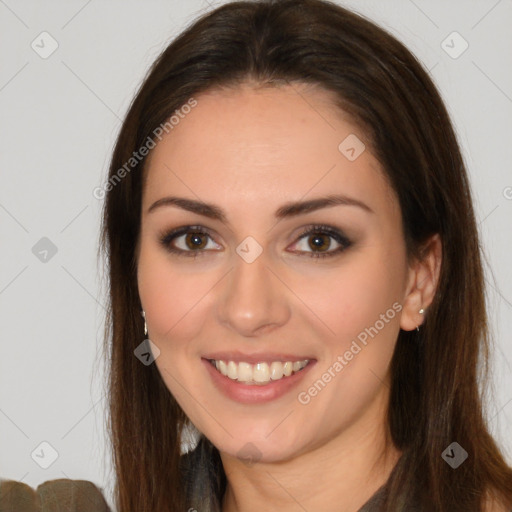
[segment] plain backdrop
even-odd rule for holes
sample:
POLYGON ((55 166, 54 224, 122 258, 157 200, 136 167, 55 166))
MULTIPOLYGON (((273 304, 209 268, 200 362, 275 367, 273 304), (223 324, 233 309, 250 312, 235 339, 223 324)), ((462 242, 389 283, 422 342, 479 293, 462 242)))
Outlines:
MULTIPOLYGON (((65 478, 90 480, 102 487, 111 501, 112 468, 106 447, 104 377, 101 348, 106 296, 96 258, 102 201, 93 197, 92 190, 104 182, 112 146, 127 108, 145 72, 167 43, 198 15, 222 3, 202 0, 172 1, 72 1, 0 0, 0 249, 0 477, 22 481, 34 487, 48 479, 65 478)), ((370 17, 405 43, 429 69, 446 102, 456 128, 471 178, 486 264, 489 310, 495 342, 493 357, 495 395, 488 405, 488 417, 494 434, 512 464, 512 265, 512 172, 512 4, 510 0, 370 0, 338 2, 370 17)))

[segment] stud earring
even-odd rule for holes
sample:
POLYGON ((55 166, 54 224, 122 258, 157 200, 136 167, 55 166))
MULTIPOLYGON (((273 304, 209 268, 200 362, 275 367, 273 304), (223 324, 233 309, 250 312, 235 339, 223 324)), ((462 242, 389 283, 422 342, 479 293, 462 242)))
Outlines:
POLYGON ((146 337, 148 333, 147 326, 145 318, 145 311, 143 310, 142 309, 141 314, 144 319, 144 334, 146 337))
MULTIPOLYGON (((422 307, 418 312, 423 315, 425 312, 425 311, 422 307)), ((416 329, 419 333, 419 325, 418 327, 417 325, 416 329)))

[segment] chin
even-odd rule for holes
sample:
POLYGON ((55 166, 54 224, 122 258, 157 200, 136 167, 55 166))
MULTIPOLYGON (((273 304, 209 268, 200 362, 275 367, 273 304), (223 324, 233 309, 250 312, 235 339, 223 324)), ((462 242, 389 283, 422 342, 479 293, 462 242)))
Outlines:
POLYGON ((209 437, 213 445, 223 454, 240 459, 251 465, 257 462, 264 463, 271 463, 285 461, 292 458, 298 454, 298 450, 302 448, 302 444, 298 443, 285 432, 280 436, 271 434, 272 440, 267 436, 268 430, 263 428, 261 433, 257 432, 250 434, 246 432, 240 431, 239 435, 235 435, 231 438, 228 434, 209 437))

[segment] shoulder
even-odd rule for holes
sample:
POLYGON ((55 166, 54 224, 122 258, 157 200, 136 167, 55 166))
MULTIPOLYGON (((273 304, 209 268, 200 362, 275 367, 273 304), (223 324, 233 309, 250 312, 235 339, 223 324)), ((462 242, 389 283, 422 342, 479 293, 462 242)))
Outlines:
POLYGON ((0 512, 11 512, 22 510, 29 512, 39 512, 48 508, 53 509, 56 504, 60 509, 72 512, 111 512, 100 489, 94 483, 84 480, 58 479, 44 482, 35 489, 24 483, 17 481, 0 479, 0 512))

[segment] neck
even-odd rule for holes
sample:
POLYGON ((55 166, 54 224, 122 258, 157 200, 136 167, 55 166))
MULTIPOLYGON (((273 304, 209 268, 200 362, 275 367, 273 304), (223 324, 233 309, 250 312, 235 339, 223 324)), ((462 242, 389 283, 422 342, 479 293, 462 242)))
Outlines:
POLYGON ((249 466, 237 458, 221 452, 221 456, 227 480, 227 485, 222 504, 222 512, 258 512, 263 509, 269 512, 280 512, 293 508, 307 510, 321 510, 325 512, 357 512, 387 480, 401 454, 390 442, 386 421, 387 399, 385 386, 381 396, 376 396, 374 402, 360 418, 324 443, 304 451, 296 457, 283 461, 269 463, 259 462, 249 466))

